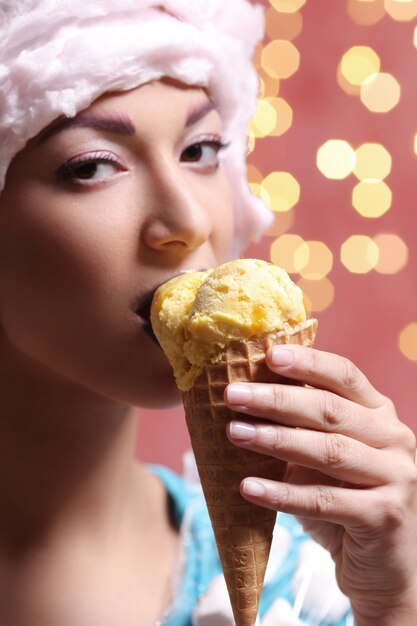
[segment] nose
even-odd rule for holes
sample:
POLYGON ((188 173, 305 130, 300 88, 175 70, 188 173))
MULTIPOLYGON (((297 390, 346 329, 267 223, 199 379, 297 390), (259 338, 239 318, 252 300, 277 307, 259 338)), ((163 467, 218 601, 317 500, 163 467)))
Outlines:
POLYGON ((142 231, 142 239, 147 247, 155 250, 172 253, 185 254, 198 248, 210 239, 213 229, 213 223, 209 208, 211 201, 209 180, 200 179, 198 175, 194 177, 177 166, 171 169, 165 168, 164 173, 154 177, 154 183, 151 193, 150 209, 142 231))

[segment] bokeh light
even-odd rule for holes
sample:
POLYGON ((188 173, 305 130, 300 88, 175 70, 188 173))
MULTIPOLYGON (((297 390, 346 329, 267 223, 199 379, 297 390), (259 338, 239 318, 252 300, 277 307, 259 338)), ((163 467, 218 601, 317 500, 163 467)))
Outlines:
POLYGON ((412 361, 417 361, 417 322, 413 322, 403 329, 400 334, 399 341, 399 347, 402 354, 408 359, 412 361))
POLYGON ((371 76, 379 72, 381 64, 380 59, 376 52, 371 48, 367 46, 354 46, 343 55, 340 66, 341 73, 346 80, 353 85, 360 86, 371 76))
POLYGON ((294 13, 304 6, 307 0, 269 0, 272 6, 278 11, 284 13, 294 13))
POLYGON ((295 210, 289 210, 289 211, 277 213, 274 214, 275 219, 271 226, 267 230, 264 234, 268 237, 278 237, 292 229, 294 225, 295 221, 295 210))
POLYGON ((385 0, 384 5, 386 11, 388 15, 392 18, 397 21, 410 21, 417 17, 417 0, 385 0))
POLYGON ((285 269, 289 273, 297 273, 297 269, 295 261, 296 252, 304 242, 304 240, 301 236, 294 234, 284 234, 274 241, 271 246, 270 255, 271 262, 285 269))
POLYGON ((382 19, 386 13, 384 5, 384 0, 348 0, 347 9, 349 15, 355 23, 364 26, 372 26, 382 19))
POLYGON ((275 126, 271 132, 270 131, 270 136, 279 136, 283 134, 292 126, 293 120, 293 111, 287 101, 282 98, 274 98, 269 100, 276 113, 276 122, 275 126))
POLYGON ((263 181, 264 177, 261 171, 255 165, 250 163, 251 164, 247 164, 247 179, 250 184, 255 183, 260 185, 263 181))
POLYGON ((333 254, 326 244, 320 241, 305 241, 296 249, 294 256, 294 265, 298 273, 304 278, 310 280, 320 280, 329 274, 333 266, 333 254))
POLYGON ((371 111, 375 113, 385 113, 390 111, 398 105, 401 95, 401 88, 395 77, 388 73, 380 72, 372 75, 361 85, 360 96, 362 103, 371 111))
POLYGON ((263 50, 261 56, 261 66, 267 74, 274 78, 283 79, 287 79, 297 72, 300 64, 300 54, 294 44, 289 41, 279 39, 275 39, 266 45, 263 50))
POLYGON ((278 39, 291 41, 297 37, 301 33, 303 26, 303 18, 301 12, 283 13, 278 12, 271 6, 266 12, 266 34, 271 40, 278 39))
POLYGON ((287 172, 272 172, 263 180, 262 187, 266 193, 269 200, 268 204, 273 211, 282 212, 288 211, 294 207, 298 202, 300 198, 300 185, 293 175, 287 172))
POLYGON ((319 149, 317 155, 317 166, 324 176, 330 179, 335 179, 340 180, 346 178, 352 173, 355 166, 355 151, 347 141, 334 139, 326 141, 319 149))
POLYGON ((390 174, 392 166, 392 157, 386 148, 380 144, 376 143, 363 143, 356 151, 356 160, 354 169, 354 173, 359 180, 366 181, 379 181, 383 180, 390 174))
POLYGON ((363 235, 351 235, 342 245, 340 258, 342 263, 350 272, 360 274, 366 274, 375 268, 379 259, 379 250, 377 244, 370 237, 363 235))
POLYGON ((407 265, 409 257, 409 252, 408 247, 401 237, 393 233, 382 233, 374 237, 374 243, 378 246, 379 256, 375 269, 378 273, 391 275, 400 272, 407 265))
POLYGON ((309 280, 302 277, 297 283, 302 290, 304 295, 304 301, 306 309, 308 313, 316 313, 326 310, 334 301, 335 290, 333 285, 329 278, 325 277, 320 280, 309 280))
POLYGON ((362 181, 353 188, 352 201, 353 206, 362 217, 369 218, 378 218, 385 214, 391 208, 392 202, 392 194, 391 190, 385 182, 381 181, 362 181))
POLYGON ((256 111, 250 125, 250 130, 256 138, 261 138, 267 136, 276 127, 277 121, 277 115, 275 109, 269 99, 258 98, 256 111))
POLYGON ((261 99, 275 97, 279 95, 281 81, 279 79, 273 78, 267 74, 261 69, 258 70, 259 76, 259 80, 260 86, 259 91, 259 95, 261 99))
POLYGON ((247 155, 250 155, 254 150, 256 146, 256 137, 254 133, 250 127, 248 134, 247 151, 247 155))

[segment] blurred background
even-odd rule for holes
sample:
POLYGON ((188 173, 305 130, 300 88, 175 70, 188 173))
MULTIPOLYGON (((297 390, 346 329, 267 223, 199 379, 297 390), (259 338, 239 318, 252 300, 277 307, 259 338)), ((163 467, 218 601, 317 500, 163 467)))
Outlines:
MULTIPOLYGON (((256 115, 250 127, 248 179, 254 193, 259 194, 275 211, 275 224, 260 242, 251 245, 242 256, 266 259, 284 267, 304 291, 308 310, 320 320, 317 347, 348 356, 364 371, 376 388, 393 399, 400 417, 417 432, 416 388, 417 380, 417 0, 257 0, 266 10, 266 36, 254 59, 260 75, 260 91, 256 115)), ((140 411, 137 452, 142 460, 164 464, 181 472, 183 452, 190 447, 182 408, 168 411, 140 411)))

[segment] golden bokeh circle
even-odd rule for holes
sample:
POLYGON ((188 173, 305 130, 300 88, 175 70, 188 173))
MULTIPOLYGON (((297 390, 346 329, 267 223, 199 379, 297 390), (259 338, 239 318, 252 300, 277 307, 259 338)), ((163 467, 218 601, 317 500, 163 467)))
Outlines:
POLYGON ((389 16, 393 19, 397 21, 411 21, 417 17, 417 0, 384 0, 384 6, 385 10, 389 16))
POLYGON ((320 280, 329 274, 333 266, 333 254, 326 244, 321 241, 306 241, 297 248, 294 257, 294 265, 298 273, 305 279, 315 281, 320 280))
POLYGON ((255 113, 250 123, 250 130, 256 138, 262 138, 268 136, 277 124, 277 115, 275 109, 271 103, 269 98, 258 98, 257 104, 255 113))
POLYGON ((272 7, 267 9, 265 17, 265 27, 266 35, 272 40, 276 39, 292 41, 302 32, 303 24, 303 18, 301 12, 284 13, 278 12, 272 7))
POLYGON ((341 63, 339 63, 337 67, 337 82, 344 92, 349 95, 356 96, 360 96, 360 85, 355 85, 349 82, 342 73, 341 68, 341 63))
POLYGON ((261 171, 255 165, 251 163, 247 163, 246 169, 247 173, 247 179, 250 185, 251 184, 256 184, 261 185, 262 181, 263 181, 264 177, 261 171))
POLYGON ((346 80, 353 85, 360 86, 372 75, 379 72, 381 62, 379 57, 375 51, 368 46, 353 46, 343 55, 340 66, 341 72, 346 80))
POLYGON ((275 39, 269 43, 263 48, 261 56, 261 66, 265 72, 273 78, 286 79, 295 74, 299 67, 300 63, 300 54, 298 50, 292 42, 280 39, 275 39))
POLYGON ((384 0, 348 0, 347 5, 347 11, 352 20, 358 25, 367 26, 372 26, 379 22, 386 14, 384 4, 384 0))
POLYGON ((354 173, 359 180, 366 181, 377 181, 384 180, 390 174, 392 166, 392 158, 389 152, 382 144, 374 143, 363 143, 356 151, 356 155, 354 173))
POLYGON ((294 207, 298 202, 300 198, 300 185, 293 175, 287 172, 272 172, 262 181, 262 187, 269 198, 268 204, 273 211, 282 212, 288 211, 294 207))
POLYGON ((287 101, 282 98, 272 98, 268 100, 276 112, 276 123, 274 129, 268 134, 271 136, 280 136, 284 134, 292 126, 293 120, 293 111, 287 101))
POLYGON ((355 164, 355 151, 348 142, 343 140, 332 139, 325 142, 318 150, 316 163, 318 168, 324 176, 330 179, 340 180, 349 176, 353 171, 355 164))
POLYGON ((365 107, 371 111, 377 113, 387 113, 397 106, 401 97, 401 88, 394 76, 389 73, 384 72, 380 72, 372 75, 362 83, 360 93, 360 98, 365 107))
POLYGON ((274 213, 275 218, 274 221, 268 229, 264 233, 265 236, 270 237, 278 237, 286 233, 293 228, 295 221, 295 210, 289 210, 289 211, 277 213, 274 213))
POLYGON ((381 181, 361 181, 353 188, 352 201, 353 206, 360 215, 366 218, 378 218, 385 214, 392 206, 392 194, 391 190, 385 182, 381 181))
POLYGON ((363 235, 352 235, 342 244, 340 258, 342 263, 350 272, 358 274, 364 274, 368 273, 376 267, 379 259, 379 250, 377 244, 370 237, 363 235))
POLYGON ((276 239, 271 245, 270 252, 270 256, 271 262, 283 268, 289 273, 297 273, 297 269, 295 263, 295 256, 298 249, 304 242, 303 238, 301 236, 294 234, 284 234, 276 239))
POLYGON ((402 354, 408 359, 412 361, 417 361, 417 322, 412 322, 401 331, 399 339, 399 347, 402 354))
POLYGON ((255 150, 256 144, 256 137, 252 130, 250 128, 248 132, 247 151, 247 155, 249 155, 255 150))
POLYGON ((283 13, 295 13, 304 6, 307 0, 269 0, 271 5, 273 6, 276 11, 283 13))
POLYGON ((393 233, 382 233, 374 237, 374 241, 378 247, 379 253, 379 257, 375 269, 378 273, 392 275, 398 273, 407 265, 409 257, 409 250, 407 245, 400 236, 393 233))
POLYGON ((297 283, 302 290, 304 295, 304 304, 308 313, 316 313, 321 312, 328 308, 334 301, 335 289, 328 277, 325 277, 320 280, 309 280, 302 277, 297 283))
POLYGON ((258 69, 259 83, 259 95, 260 99, 272 98, 278 96, 280 89, 281 80, 274 78, 270 76, 260 68, 258 69))

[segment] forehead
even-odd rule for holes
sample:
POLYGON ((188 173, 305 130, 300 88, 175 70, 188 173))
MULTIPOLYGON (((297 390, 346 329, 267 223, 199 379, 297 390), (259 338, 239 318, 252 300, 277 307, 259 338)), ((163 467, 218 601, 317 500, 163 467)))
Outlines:
POLYGON ((215 109, 214 103, 203 88, 192 86, 188 86, 168 80, 155 81, 126 92, 115 92, 106 94, 97 99, 91 106, 71 118, 60 117, 42 131, 35 139, 36 144, 43 143, 60 132, 74 128, 91 128, 95 130, 112 132, 121 135, 134 135, 136 131, 132 118, 147 118, 156 119, 161 123, 161 111, 163 115, 163 119, 167 121, 167 113, 170 112, 170 122, 175 122, 185 127, 192 126, 215 109))

